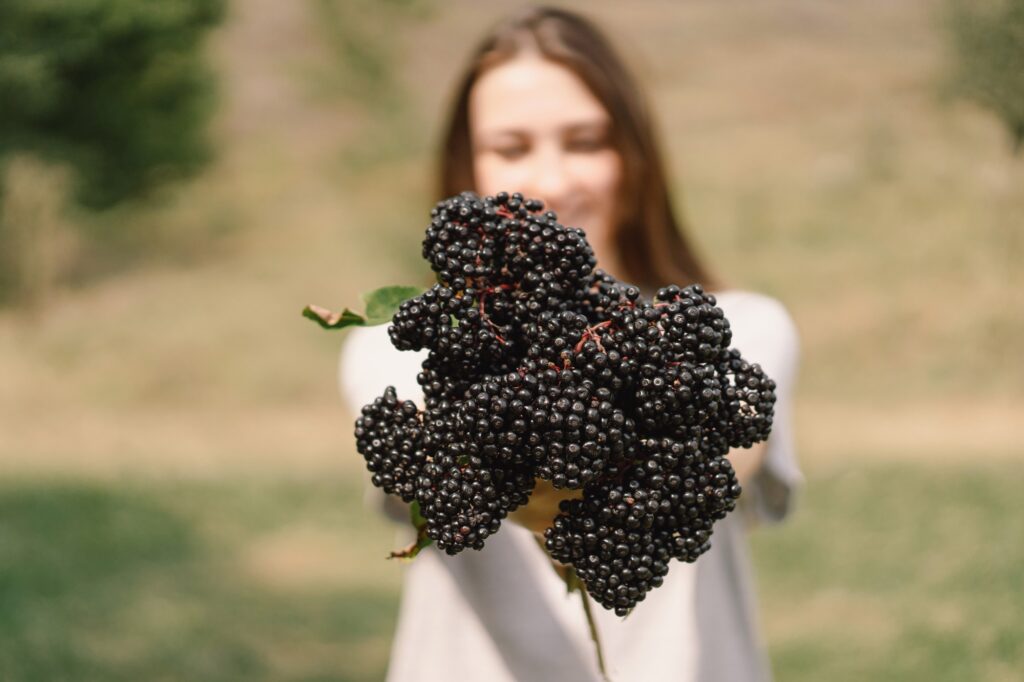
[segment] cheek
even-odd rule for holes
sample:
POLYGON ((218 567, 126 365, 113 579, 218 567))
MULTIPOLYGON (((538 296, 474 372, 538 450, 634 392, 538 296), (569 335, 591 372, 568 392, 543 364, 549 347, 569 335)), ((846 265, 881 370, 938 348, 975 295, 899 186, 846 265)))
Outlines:
POLYGON ((622 166, 619 156, 616 152, 610 151, 597 154, 581 156, 575 160, 572 172, 577 188, 584 191, 589 195, 592 202, 603 204, 607 202, 614 203, 621 180, 622 166))
POLYGON ((620 155, 614 151, 577 157, 573 174, 576 188, 585 199, 584 204, 586 215, 579 218, 586 221, 585 229, 590 243, 598 253, 599 261, 606 257, 601 254, 607 247, 606 242, 616 220, 622 177, 622 165, 620 155))
POLYGON ((609 151, 596 156, 594 161, 593 184, 594 189, 606 193, 610 201, 614 202, 621 181, 622 169, 622 162, 617 152, 609 151))
POLYGON ((475 191, 482 195, 493 195, 503 191, 518 191, 524 186, 527 179, 527 173, 522 165, 508 163, 496 155, 490 154, 482 154, 474 157, 474 172, 476 184, 475 191))
POLYGON ((579 165, 574 174, 578 181, 577 187, 585 192, 593 211, 600 216, 601 222, 610 225, 618 199, 622 178, 622 164, 619 155, 613 151, 590 155, 579 160, 579 165))

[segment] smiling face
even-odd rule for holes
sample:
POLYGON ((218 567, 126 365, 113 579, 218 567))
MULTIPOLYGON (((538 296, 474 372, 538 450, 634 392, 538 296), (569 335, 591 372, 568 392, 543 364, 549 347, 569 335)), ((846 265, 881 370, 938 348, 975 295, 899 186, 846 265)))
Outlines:
POLYGON ((520 192, 527 197, 541 199, 547 208, 556 212, 562 225, 584 228, 601 266, 613 271, 615 259, 610 240, 622 176, 622 161, 611 140, 611 117, 579 77, 566 67, 532 54, 524 54, 490 69, 481 76, 469 95, 469 119, 477 193, 494 194, 501 191, 520 192))

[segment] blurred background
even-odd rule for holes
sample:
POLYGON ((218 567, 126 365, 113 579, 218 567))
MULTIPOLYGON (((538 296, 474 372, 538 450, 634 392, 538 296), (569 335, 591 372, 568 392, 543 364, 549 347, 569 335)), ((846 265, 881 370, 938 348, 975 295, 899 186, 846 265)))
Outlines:
MULTIPOLYGON (((433 152, 455 78, 482 31, 521 3, 417 0, 159 0, 7 0, 0 10, 0 680, 376 680, 383 677, 403 567, 383 558, 396 545, 394 528, 362 504, 362 469, 335 385, 341 333, 324 333, 298 314, 305 304, 358 305, 360 291, 427 280, 418 247, 434 197, 433 152)), ((652 96, 678 193, 709 262, 734 285, 770 293, 787 303, 801 330, 803 349, 797 420, 806 491, 791 522, 753 535, 764 636, 779 680, 1017 680, 1024 667, 1024 501, 1024 356, 1024 4, 1019 0, 961 3, 921 0, 825 3, 808 0, 609 2, 567 2, 609 29, 652 96)))

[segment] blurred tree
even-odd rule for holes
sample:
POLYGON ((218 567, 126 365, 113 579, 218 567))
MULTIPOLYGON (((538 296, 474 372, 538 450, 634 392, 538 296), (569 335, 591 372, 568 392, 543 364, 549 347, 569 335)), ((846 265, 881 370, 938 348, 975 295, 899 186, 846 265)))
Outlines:
POLYGON ((949 25, 955 61, 952 82, 954 92, 972 100, 996 114, 1009 131, 1016 154, 1024 148, 1024 0, 1002 0, 985 2, 953 0, 949 16, 949 25))
POLYGON ((38 310, 43 307, 65 268, 69 266, 77 252, 77 237, 62 210, 67 191, 67 169, 50 165, 30 156, 18 155, 6 162, 0 181, 5 190, 0 207, 0 302, 16 301, 25 308, 38 310))
POLYGON ((105 207, 140 194, 165 178, 192 173, 210 157, 204 134, 204 125, 212 109, 212 77, 198 49, 204 34, 223 17, 223 0, 6 0, 0 5, 0 162, 14 152, 30 152, 47 159, 68 162, 77 172, 77 198, 88 207, 105 207))
POLYGON ((80 205, 99 210, 142 195, 166 180, 197 172, 211 155, 204 128, 213 108, 214 81, 199 49, 204 35, 224 16, 223 0, 1 0, 0 9, 0 206, 0 300, 36 307, 60 276, 58 264, 47 257, 59 249, 48 242, 55 233, 50 227, 61 208, 62 197, 50 197, 47 211, 24 209, 39 204, 31 178, 62 173, 63 166, 73 170, 71 190, 80 205), (31 156, 43 161, 44 167, 25 161, 31 156), (52 218, 45 224, 34 222, 42 214, 52 218), (20 182, 19 174, 30 178, 20 182))

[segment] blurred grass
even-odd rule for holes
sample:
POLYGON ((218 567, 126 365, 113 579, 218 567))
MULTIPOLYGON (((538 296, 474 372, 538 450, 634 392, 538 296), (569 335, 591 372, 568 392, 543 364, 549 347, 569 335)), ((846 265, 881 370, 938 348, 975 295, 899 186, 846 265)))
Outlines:
POLYGON ((798 513, 785 527, 755 532, 753 544, 761 590, 762 612, 774 666, 780 680, 1015 680, 1024 666, 1024 622, 1018 617, 1024 607, 1024 588, 1018 571, 1024 560, 1024 519, 1020 514, 1019 492, 1024 482, 1024 466, 1018 461, 1006 466, 980 462, 942 471, 907 465, 861 467, 853 458, 844 465, 811 477, 798 513))
MULTIPOLYGON (((399 567, 382 559, 393 545, 393 529, 362 505, 359 483, 301 479, 274 481, 242 478, 209 481, 125 479, 106 483, 27 478, 4 481, 0 490, 0 678, 14 682, 76 680, 289 680, 356 681, 381 679, 395 622, 399 567)), ((1024 605, 1019 569, 1024 559, 1024 520, 1015 512, 1024 478, 1023 466, 964 466, 936 471, 909 465, 858 466, 853 463, 812 475, 797 516, 786 526, 756 531, 753 545, 762 601, 762 618, 778 680, 1011 680, 1024 664, 1024 628, 1019 617, 1024 605)))
POLYGON ((386 660, 388 640, 395 621, 397 568, 383 561, 390 533, 383 522, 360 509, 361 489, 332 482, 239 480, 203 483, 132 480, 106 484, 65 481, 23 480, 4 482, 0 489, 0 679, 16 682, 74 680, 376 680, 386 660))

